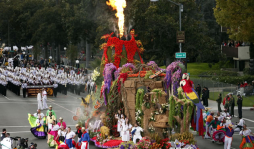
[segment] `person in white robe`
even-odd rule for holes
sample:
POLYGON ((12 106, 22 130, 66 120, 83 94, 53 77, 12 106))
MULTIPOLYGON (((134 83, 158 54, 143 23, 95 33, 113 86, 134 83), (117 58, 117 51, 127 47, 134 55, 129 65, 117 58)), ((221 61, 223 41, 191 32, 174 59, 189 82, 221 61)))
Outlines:
POLYGON ((43 110, 42 102, 41 93, 38 93, 37 95, 38 109, 43 110))
POLYGON ((129 122, 128 118, 126 118, 125 122, 125 126, 124 124, 123 128, 122 141, 130 141, 130 131, 132 127, 132 126, 129 122))
POLYGON ((44 88, 42 93, 43 97, 43 109, 48 109, 48 106, 46 102, 47 100, 47 93, 45 89, 44 88))

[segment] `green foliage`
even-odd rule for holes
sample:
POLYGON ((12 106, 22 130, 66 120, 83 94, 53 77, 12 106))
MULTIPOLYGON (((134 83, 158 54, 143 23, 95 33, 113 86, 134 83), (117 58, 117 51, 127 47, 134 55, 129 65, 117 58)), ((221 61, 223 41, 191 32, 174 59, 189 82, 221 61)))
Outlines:
POLYGON ((149 76, 153 75, 153 74, 152 70, 148 71, 147 71, 145 75, 144 79, 150 79, 149 76))
POLYGON ((254 8, 254 1, 238 0, 216 0, 216 8, 214 8, 214 14, 217 21, 221 26, 229 28, 226 33, 228 33, 230 38, 236 40, 254 42, 254 33, 250 31, 254 29, 254 25, 252 22, 254 18, 253 14, 254 8))
POLYGON ((168 123, 171 128, 175 127, 174 126, 174 122, 173 124, 174 117, 173 117, 175 114, 175 99, 174 101, 173 96, 170 96, 169 101, 170 106, 169 110, 169 114, 168 123))
POLYGON ((99 58, 95 58, 94 60, 90 62, 90 66, 94 69, 98 67, 99 68, 101 64, 101 59, 99 58))
POLYGON ((229 71, 218 70, 214 70, 212 71, 208 71, 200 73, 199 76, 215 76, 213 77, 220 76, 238 76, 238 73, 237 72, 229 71))
POLYGON ((66 53, 67 57, 71 60, 72 64, 74 64, 74 62, 77 58, 78 54, 78 50, 77 46, 70 44, 67 49, 66 53))
MULTIPOLYGON (((139 36, 138 37, 142 42, 146 50, 144 54, 144 59, 149 60, 155 59, 157 60, 174 59, 174 53, 179 50, 179 45, 175 42, 176 38, 176 33, 179 29, 179 8, 178 6, 167 1, 150 2, 149 0, 137 0, 132 3, 130 10, 130 13, 127 17, 132 19, 133 24, 133 28, 139 36)), ((210 62, 218 59, 219 48, 211 37, 205 34, 209 31, 204 21, 202 21, 202 15, 199 11, 199 9, 195 1, 183 0, 179 1, 184 5, 184 10, 182 13, 182 30, 185 31, 186 39, 183 45, 184 51, 188 53, 188 59, 195 59, 199 55, 201 56, 203 61, 207 61, 210 62)))
POLYGON ((236 85, 240 82, 245 82, 243 81, 252 82, 254 80, 254 76, 252 75, 246 75, 244 76, 226 76, 216 77, 212 77, 212 80, 216 80, 217 81, 231 84, 235 84, 236 85))
POLYGON ((136 95, 136 102, 135 107, 136 111, 139 110, 141 110, 142 105, 144 96, 144 89, 138 89, 136 95))
MULTIPOLYGON (((156 99, 160 98, 158 97, 160 96, 161 98, 162 94, 162 90, 160 89, 154 89, 150 92, 155 92, 156 94, 156 99)), ((154 95, 152 93, 152 99, 154 99, 154 95)))

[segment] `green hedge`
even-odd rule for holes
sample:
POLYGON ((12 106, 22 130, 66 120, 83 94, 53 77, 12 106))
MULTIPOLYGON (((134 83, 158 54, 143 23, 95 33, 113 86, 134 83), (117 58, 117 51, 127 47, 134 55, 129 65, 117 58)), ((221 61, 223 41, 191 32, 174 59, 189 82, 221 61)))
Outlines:
POLYGON ((213 71, 209 71, 203 72, 198 76, 215 76, 213 77, 218 76, 238 76, 238 73, 237 72, 229 71, 214 70, 213 71))
POLYGON ((240 82, 248 81, 246 82, 250 83, 254 80, 254 76, 253 75, 237 76, 230 76, 224 75, 226 76, 216 76, 212 77, 212 81, 213 80, 226 83, 233 84, 238 84, 240 82))

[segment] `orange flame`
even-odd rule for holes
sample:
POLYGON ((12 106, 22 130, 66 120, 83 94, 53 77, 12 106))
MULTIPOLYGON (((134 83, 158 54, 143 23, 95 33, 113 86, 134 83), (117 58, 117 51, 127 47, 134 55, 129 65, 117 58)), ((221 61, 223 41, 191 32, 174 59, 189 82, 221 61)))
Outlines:
POLYGON ((117 11, 116 16, 118 19, 118 24, 120 35, 120 37, 122 37, 124 32, 124 8, 126 8, 126 0, 108 0, 110 1, 106 1, 106 4, 112 7, 114 11, 115 10, 117 11))

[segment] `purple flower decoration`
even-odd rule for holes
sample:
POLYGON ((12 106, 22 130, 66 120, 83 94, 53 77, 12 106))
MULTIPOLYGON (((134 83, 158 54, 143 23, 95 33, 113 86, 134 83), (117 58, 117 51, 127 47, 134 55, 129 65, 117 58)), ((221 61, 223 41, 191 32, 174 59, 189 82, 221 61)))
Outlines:
POLYGON ((106 64, 103 72, 104 80, 103 94, 104 98, 105 105, 107 105, 106 97, 105 92, 106 88, 108 93, 109 93, 111 85, 112 77, 113 72, 116 71, 116 67, 113 63, 109 63, 107 64, 106 64))
POLYGON ((179 82, 181 81, 182 73, 182 69, 178 66, 183 62, 177 61, 173 62, 166 68, 166 77, 164 79, 166 83, 166 87, 168 88, 172 86, 170 85, 173 84, 173 92, 176 97, 178 94, 177 89, 179 86, 179 82))
POLYGON ((116 70, 114 74, 115 78, 119 78, 118 77, 120 73, 123 68, 130 68, 135 69, 136 67, 131 63, 127 63, 125 64, 121 67, 120 67, 116 70))

